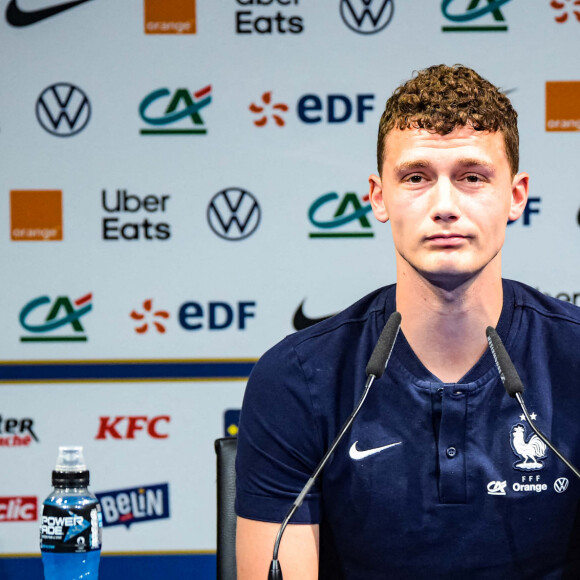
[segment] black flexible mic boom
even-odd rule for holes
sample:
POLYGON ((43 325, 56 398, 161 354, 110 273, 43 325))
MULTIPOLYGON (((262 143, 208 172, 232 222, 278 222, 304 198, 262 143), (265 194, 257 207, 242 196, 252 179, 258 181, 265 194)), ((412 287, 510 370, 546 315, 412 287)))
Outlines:
POLYGON ((504 345, 495 329, 491 326, 486 329, 487 339, 502 381, 509 396, 516 399, 520 405, 528 423, 533 430, 571 471, 580 479, 580 473, 558 450, 539 429, 532 420, 525 405, 522 395, 524 388, 518 373, 504 345))
POLYGON ((363 405, 371 386, 375 380, 381 377, 385 369, 393 349, 395 341, 401 325, 401 315, 397 311, 390 315, 381 333, 366 367, 367 379, 361 399, 345 423, 293 504, 281 525, 276 538, 273 553, 273 558, 269 569, 268 580, 283 580, 282 571, 277 557, 282 536, 290 520, 296 511, 302 504, 305 497, 311 488, 340 441, 351 425, 363 405))

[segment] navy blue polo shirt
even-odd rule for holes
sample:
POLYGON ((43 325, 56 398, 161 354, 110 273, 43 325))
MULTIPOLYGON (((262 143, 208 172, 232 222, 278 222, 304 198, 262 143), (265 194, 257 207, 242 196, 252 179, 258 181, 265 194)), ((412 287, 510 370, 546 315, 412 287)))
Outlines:
MULTIPOLYGON (((506 394, 489 349, 459 383, 443 383, 422 365, 400 331, 384 376, 375 382, 358 417, 328 463, 320 479, 294 517, 291 523, 320 523, 320 578, 351 580, 445 578, 580 578, 580 482, 536 436, 528 425, 517 402, 506 394)), ((395 285, 376 290, 333 318, 285 338, 261 358, 248 382, 242 411, 238 446, 236 511, 246 519, 280 522, 363 393, 366 364, 388 316, 395 310, 395 285)), ((545 296, 526 285, 504 280, 504 303, 497 329, 522 379, 527 407, 538 426, 576 466, 580 465, 580 308, 545 296)))

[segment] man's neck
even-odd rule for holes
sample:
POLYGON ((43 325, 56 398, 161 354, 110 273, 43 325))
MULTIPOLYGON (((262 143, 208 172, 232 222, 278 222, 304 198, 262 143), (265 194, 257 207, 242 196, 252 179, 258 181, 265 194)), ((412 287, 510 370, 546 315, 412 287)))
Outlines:
POLYGON ((497 326, 503 304, 503 291, 499 264, 489 264, 485 270, 475 277, 452 289, 446 289, 431 283, 414 271, 401 273, 398 268, 396 300, 397 310, 402 314, 402 329, 408 342, 416 355, 425 367, 442 381, 448 383, 455 383, 475 365, 487 348, 485 329, 489 326, 497 326))

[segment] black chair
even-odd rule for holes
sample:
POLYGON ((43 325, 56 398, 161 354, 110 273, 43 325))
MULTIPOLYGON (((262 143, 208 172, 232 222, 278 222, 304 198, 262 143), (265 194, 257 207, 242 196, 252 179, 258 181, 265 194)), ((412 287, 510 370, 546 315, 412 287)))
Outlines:
POLYGON ((214 444, 217 457, 217 580, 237 580, 235 547, 236 541, 236 517, 234 505, 235 501, 235 461, 237 449, 237 437, 232 437, 216 439, 214 444))

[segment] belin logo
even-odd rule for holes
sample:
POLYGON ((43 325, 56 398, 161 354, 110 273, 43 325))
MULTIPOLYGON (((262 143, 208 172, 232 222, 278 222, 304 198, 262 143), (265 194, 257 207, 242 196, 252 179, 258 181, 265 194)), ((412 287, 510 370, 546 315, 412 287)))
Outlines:
POLYGON ((145 135, 200 135, 208 133, 200 111, 212 102, 211 84, 191 94, 184 88, 179 88, 172 94, 168 88, 161 88, 153 91, 142 100, 139 107, 139 114, 146 123, 154 128, 141 129, 140 134, 145 135), (168 105, 164 105, 169 97, 168 105), (166 128, 169 124, 172 128, 166 128))
POLYGON ((391 21, 394 11, 394 4, 393 0, 340 0, 340 13, 343 21, 348 28, 355 32, 362 34, 373 34, 382 31, 391 21))
POLYGON ((368 195, 362 198, 362 202, 367 202, 364 206, 355 192, 348 192, 341 198, 337 192, 330 192, 321 196, 313 202, 308 211, 308 217, 312 225, 316 227, 318 231, 309 233, 309 238, 374 238, 374 233, 367 214, 372 211, 368 195))
POLYGON ((234 241, 243 240, 255 232, 261 222, 261 210, 257 200, 250 192, 240 188, 232 187, 220 191, 211 199, 207 209, 207 220, 213 232, 223 239, 234 241))
POLYGON ((135 523, 169 518, 169 483, 150 485, 104 492, 95 494, 101 503, 104 527, 120 525, 124 525, 128 528, 135 523))
POLYGON ((20 313, 19 318, 21 326, 31 334, 20 338, 20 342, 84 342, 88 340, 80 320, 92 310, 92 292, 72 302, 67 296, 59 296, 53 301, 47 296, 42 296, 32 300, 24 306, 20 313), (74 334, 70 335, 60 334, 56 331, 71 326, 74 334), (48 306, 48 314, 44 314, 48 306), (63 316, 60 311, 64 311, 63 316))
POLYGON ((505 32, 509 29, 505 22, 505 18, 500 9, 504 5, 512 0, 470 0, 466 9, 462 12, 458 12, 449 8, 456 0, 443 0, 441 6, 442 14, 450 21, 457 24, 442 26, 442 32, 505 32), (476 20, 478 24, 471 24, 476 20))
POLYGON ((36 103, 36 116, 41 126, 50 134, 60 137, 69 137, 77 134, 84 129, 90 120, 91 112, 91 105, 85 93, 78 87, 69 83, 56 83, 43 90, 36 103))
POLYGON ((158 0, 144 0, 145 34, 196 34, 196 0, 164 0, 161 2, 158 0))

